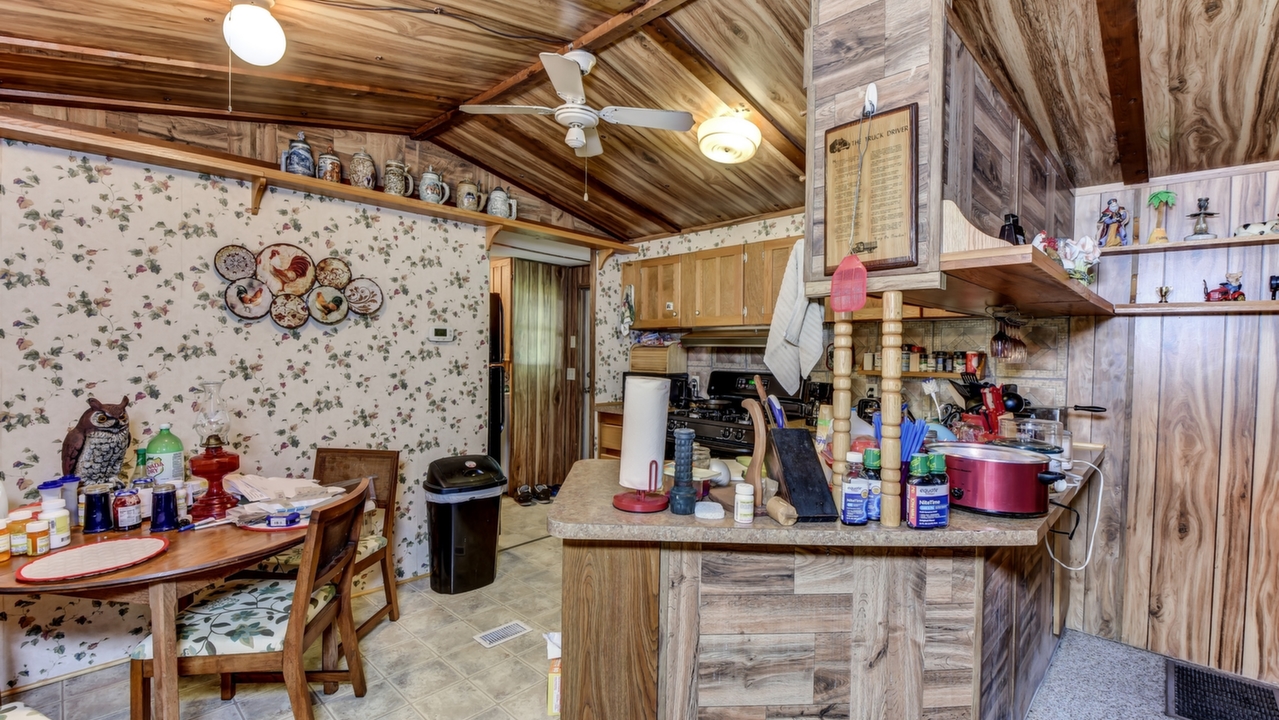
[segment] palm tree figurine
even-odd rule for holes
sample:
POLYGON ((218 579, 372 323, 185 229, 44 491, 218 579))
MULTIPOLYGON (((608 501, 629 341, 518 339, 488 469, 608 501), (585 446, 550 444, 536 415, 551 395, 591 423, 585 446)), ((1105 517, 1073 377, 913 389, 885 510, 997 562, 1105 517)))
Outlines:
POLYGON ((1159 244, 1168 242, 1168 237, 1163 225, 1166 208, 1172 207, 1176 201, 1176 196, 1174 192, 1167 190, 1153 192, 1148 199, 1148 205, 1156 211, 1156 225, 1148 239, 1147 244, 1159 244))

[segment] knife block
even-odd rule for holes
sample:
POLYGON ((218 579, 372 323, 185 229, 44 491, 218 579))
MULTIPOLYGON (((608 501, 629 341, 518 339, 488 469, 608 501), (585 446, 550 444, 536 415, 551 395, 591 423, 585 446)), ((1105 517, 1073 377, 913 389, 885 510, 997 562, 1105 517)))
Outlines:
POLYGON ((779 495, 795 508, 799 522, 833 522, 838 519, 838 514, 810 433, 804 428, 770 428, 768 432, 768 444, 765 459, 771 477, 779 482, 779 495))

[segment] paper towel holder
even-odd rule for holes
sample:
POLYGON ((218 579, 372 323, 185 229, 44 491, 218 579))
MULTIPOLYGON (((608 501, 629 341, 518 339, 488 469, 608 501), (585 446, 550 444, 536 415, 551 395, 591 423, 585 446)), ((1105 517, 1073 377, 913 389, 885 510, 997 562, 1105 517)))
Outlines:
POLYGON ((636 490, 619 493, 612 498, 614 507, 625 512, 638 513, 650 513, 663 511, 668 507, 669 499, 662 491, 661 469, 657 460, 652 460, 649 467, 649 486, 647 490, 636 490))

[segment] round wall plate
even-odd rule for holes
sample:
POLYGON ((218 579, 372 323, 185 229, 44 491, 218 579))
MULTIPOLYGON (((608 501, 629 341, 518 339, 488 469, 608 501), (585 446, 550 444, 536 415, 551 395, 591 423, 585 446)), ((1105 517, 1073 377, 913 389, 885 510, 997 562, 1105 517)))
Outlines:
POLYGON ((271 302, 270 313, 273 320, 281 327, 288 329, 294 329, 302 327, 307 321, 310 316, 307 301, 302 297, 290 294, 282 294, 275 297, 271 302))
POLYGON ((219 249, 215 255, 214 262, 215 269, 225 280, 233 282, 242 279, 252 277, 256 273, 257 262, 253 253, 247 248, 240 245, 228 245, 219 249))
POLYGON ((224 299, 229 311, 238 317, 249 320, 261 318, 269 312, 274 297, 263 282, 254 277, 247 277, 231 282, 224 291, 224 299))
POLYGON ((382 307, 384 300, 384 295, 377 283, 367 277, 360 277, 352 280, 343 290, 351 311, 364 315, 376 314, 382 307))
POLYGON ((281 243, 267 246, 258 254, 256 261, 256 275, 274 295, 291 295, 304 296, 314 285, 316 272, 315 263, 305 251, 294 245, 281 243))
POLYGON ((329 287, 319 286, 312 290, 307 299, 307 303, 310 314, 315 320, 321 323, 331 325, 339 323, 347 317, 350 307, 341 290, 329 287))
POLYGON ((343 259, 336 257, 327 257, 318 261, 316 269, 316 280, 317 284, 341 290, 349 284, 352 278, 352 272, 348 263, 343 259))

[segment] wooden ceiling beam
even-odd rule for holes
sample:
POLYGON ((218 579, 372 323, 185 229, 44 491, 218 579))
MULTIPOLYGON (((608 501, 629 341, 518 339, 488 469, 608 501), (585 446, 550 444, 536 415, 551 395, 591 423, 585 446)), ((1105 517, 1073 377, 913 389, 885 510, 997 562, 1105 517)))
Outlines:
POLYGON ((0 100, 34 104, 128 112, 222 119, 226 120, 294 125, 307 125, 317 127, 402 135, 405 128, 313 117, 299 117, 237 111, 228 112, 224 109, 214 109, 168 103, 154 103, 8 89, 0 87, 0 100))
POLYGON ((805 171, 806 161, 805 143, 785 131, 768 112, 755 102, 731 73, 696 44, 694 40, 668 17, 654 19, 644 30, 647 35, 729 107, 750 111, 765 140, 779 151, 802 175, 805 171))
MULTIPOLYGON (((525 192, 554 207, 562 208, 560 203, 532 184, 518 183, 511 179, 511 173, 500 172, 489 163, 475 156, 459 145, 442 136, 436 136, 427 141, 438 146, 477 167, 506 180, 508 184, 518 187, 525 192)), ((610 222, 605 222, 597 218, 583 218, 587 221, 606 232, 614 238, 625 242, 628 234, 625 230, 610 222)))
MULTIPOLYGON (((547 165, 570 177, 578 176, 582 172, 583 168, 566 160, 552 148, 524 134, 510 122, 498 116, 476 116, 471 120, 500 135, 530 154, 542 164, 547 165)), ((657 211, 614 189, 597 178, 593 176, 590 181, 590 191, 614 203, 622 206, 632 213, 670 233, 679 233, 679 227, 672 221, 657 211)), ((555 202, 556 207, 563 207, 563 203, 555 202)), ((510 173, 494 173, 508 177, 510 173)))
POLYGON ((49 42, 0 35, 0 54, 25 54, 55 61, 92 62, 99 65, 184 76, 225 78, 229 70, 233 77, 260 78, 352 93, 400 97, 440 105, 451 105, 452 100, 438 95, 384 87, 278 72, 240 62, 231 66, 180 60, 173 58, 112 51, 83 46, 49 42))
MULTIPOLYGON (((574 49, 582 49, 595 52, 633 33, 641 27, 684 4, 690 0, 649 0, 632 10, 618 14, 556 51, 562 53, 574 49)), ((461 104, 483 104, 494 100, 526 82, 544 70, 539 60, 461 104)), ((427 140, 443 132, 467 115, 453 108, 421 125, 410 134, 413 140, 427 140)))
POLYGON ((1146 183, 1149 179, 1149 163, 1142 79, 1137 0, 1096 0, 1100 24, 1100 35, 1109 85, 1119 162, 1125 184, 1146 183))

